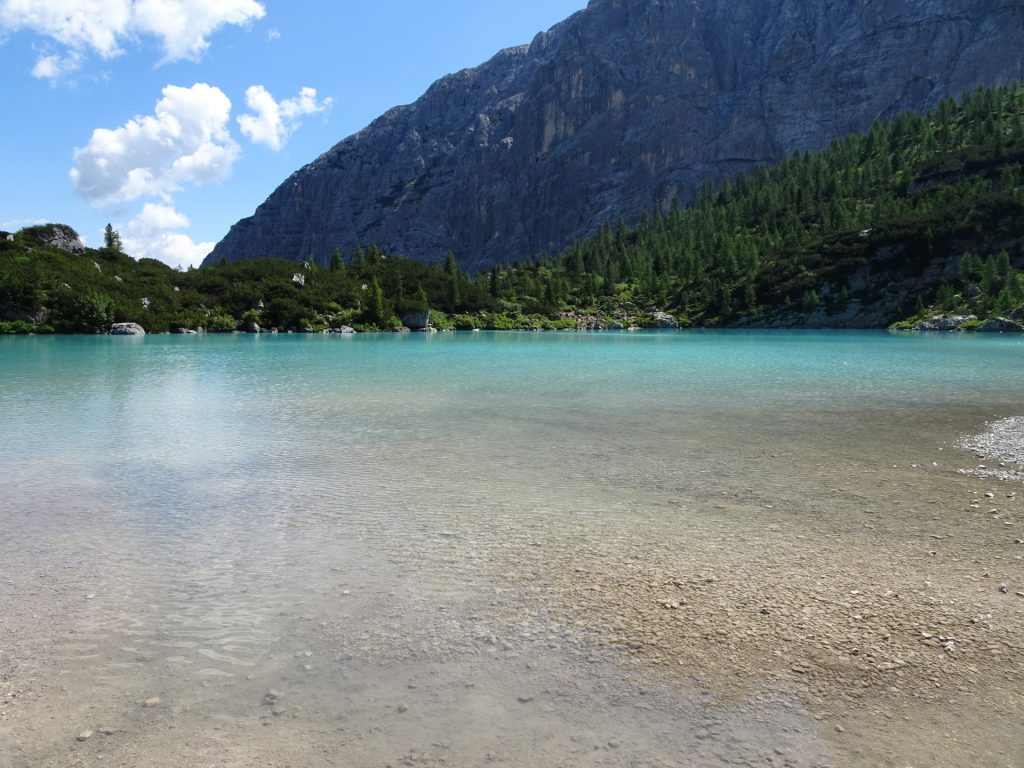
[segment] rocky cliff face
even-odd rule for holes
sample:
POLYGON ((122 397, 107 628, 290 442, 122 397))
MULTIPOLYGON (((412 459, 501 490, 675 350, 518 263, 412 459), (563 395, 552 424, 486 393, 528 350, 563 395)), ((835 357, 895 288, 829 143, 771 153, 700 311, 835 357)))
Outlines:
POLYGON ((287 179, 253 215, 235 225, 207 261, 273 256, 324 262, 337 246, 349 255, 357 245, 379 244, 385 251, 434 262, 453 249, 461 266, 476 269, 556 250, 619 216, 631 221, 645 210, 692 198, 705 179, 736 174, 798 150, 819 148, 835 137, 868 127, 875 118, 930 108, 941 98, 980 85, 1024 79, 1024 10, 1017 0, 592 0, 587 8, 523 47, 505 50, 484 65, 442 78, 413 105, 395 108, 287 179))

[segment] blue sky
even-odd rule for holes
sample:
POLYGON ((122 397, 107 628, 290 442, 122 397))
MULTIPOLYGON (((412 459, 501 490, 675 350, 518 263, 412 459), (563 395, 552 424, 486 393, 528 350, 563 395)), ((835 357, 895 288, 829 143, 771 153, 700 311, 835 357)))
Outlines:
POLYGON ((0 229, 13 230, 42 220, 71 224, 91 246, 101 245, 104 224, 114 222, 132 255, 159 258, 175 266, 196 264, 237 219, 249 215, 288 175, 393 106, 411 102, 442 75, 482 63, 501 48, 521 44, 586 5, 586 0, 520 0, 513 4, 471 0, 376 0, 366 3, 301 0, 0 0, 0 64, 4 118, 0 120, 0 229))

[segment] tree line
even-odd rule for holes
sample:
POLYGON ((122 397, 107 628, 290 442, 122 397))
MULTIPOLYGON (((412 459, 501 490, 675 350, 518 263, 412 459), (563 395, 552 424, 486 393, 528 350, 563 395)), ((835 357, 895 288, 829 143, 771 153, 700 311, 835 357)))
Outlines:
POLYGON ((904 114, 874 123, 868 131, 838 139, 820 152, 797 152, 783 162, 731 179, 708 183, 691 205, 651 211, 632 225, 620 220, 556 254, 545 254, 471 275, 459 268, 455 253, 436 266, 385 253, 373 244, 346 255, 337 250, 306 264, 268 258, 179 271, 151 259, 134 260, 122 252, 121 236, 108 225, 102 248, 75 255, 48 248, 39 227, 0 237, 0 331, 97 332, 116 322, 138 322, 151 332, 185 328, 227 332, 253 326, 312 332, 349 325, 361 330, 396 330, 407 313, 431 309, 436 326, 462 328, 575 328, 580 315, 646 324, 655 311, 670 312, 685 326, 726 326, 780 313, 839 313, 864 290, 854 276, 879 264, 920 281, 915 301, 892 309, 900 317, 942 308, 1007 313, 1024 304, 1020 246, 1024 229, 1024 88, 1014 85, 966 92, 960 101, 944 98, 931 114, 904 114), (952 259, 960 261, 955 277, 928 281, 929 266, 952 259))

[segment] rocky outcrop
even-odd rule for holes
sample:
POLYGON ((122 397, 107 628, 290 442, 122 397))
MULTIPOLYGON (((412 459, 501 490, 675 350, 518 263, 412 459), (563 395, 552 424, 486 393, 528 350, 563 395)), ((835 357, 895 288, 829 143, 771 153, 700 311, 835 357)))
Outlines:
POLYGON ((22 233, 31 239, 46 247, 77 254, 84 253, 86 249, 78 234, 72 227, 62 224, 44 224, 23 229, 22 233))
POLYGON ((425 310, 418 310, 405 313, 402 318, 403 325, 412 331, 421 331, 430 328, 430 320, 431 314, 429 309, 425 310))
POLYGON ((463 267, 475 269, 555 250, 609 222, 693 197, 705 179, 732 175, 800 150, 820 148, 834 137, 867 128, 875 118, 934 107, 938 100, 983 83, 996 84, 1024 77, 1024 15, 1020 3, 1003 0, 878 0, 853 3, 843 0, 592 0, 588 7, 525 46, 504 50, 484 65, 442 78, 416 104, 395 108, 287 179, 252 216, 237 223, 206 262, 273 256, 326 263, 335 247, 350 255, 356 246, 377 243, 384 251, 436 262, 452 249, 463 267))
POLYGON ((1004 317, 992 317, 985 322, 977 331, 984 333, 1024 333, 1024 324, 1015 321, 1004 317))
POLYGON ((127 322, 129 323, 114 323, 109 332, 109 335, 120 335, 141 336, 146 335, 146 331, 139 324, 127 322))
POLYGON ((653 313, 653 320, 657 327, 663 329, 679 329, 679 323, 677 319, 671 315, 661 311, 653 313))
POLYGON ((0 302, 0 321, 17 322, 22 322, 32 324, 40 324, 46 322, 49 315, 49 311, 46 307, 33 309, 7 303, 0 302))
POLYGON ((913 330, 918 331, 941 331, 945 332, 952 331, 963 330, 965 325, 972 322, 977 321, 977 317, 973 315, 961 316, 955 315, 951 316, 943 315, 939 315, 918 324, 913 330))

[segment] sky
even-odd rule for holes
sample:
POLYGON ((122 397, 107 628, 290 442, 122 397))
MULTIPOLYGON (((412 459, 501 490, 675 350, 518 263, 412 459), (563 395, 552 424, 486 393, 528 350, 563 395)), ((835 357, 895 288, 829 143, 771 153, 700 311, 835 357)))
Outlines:
POLYGON ((0 230, 12 231, 41 222, 65 223, 76 229, 88 246, 102 246, 104 225, 111 222, 122 236, 125 251, 137 258, 158 258, 175 267, 197 266, 235 221, 248 216, 291 174, 392 107, 412 102, 443 75, 482 63, 502 48, 521 44, 587 5, 585 0, 518 0, 514 4, 469 0, 374 0, 370 2, 294 0, 0 0, 0 230))

